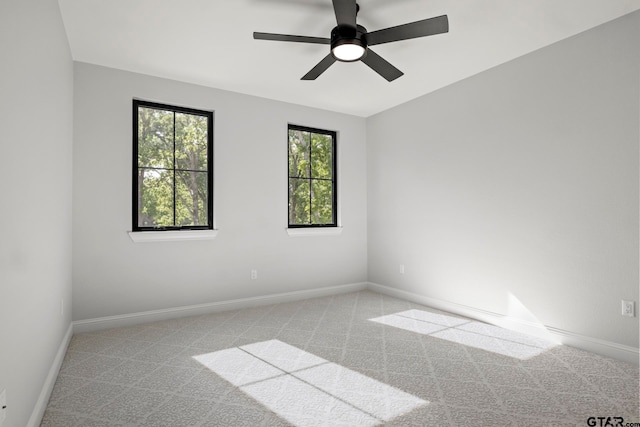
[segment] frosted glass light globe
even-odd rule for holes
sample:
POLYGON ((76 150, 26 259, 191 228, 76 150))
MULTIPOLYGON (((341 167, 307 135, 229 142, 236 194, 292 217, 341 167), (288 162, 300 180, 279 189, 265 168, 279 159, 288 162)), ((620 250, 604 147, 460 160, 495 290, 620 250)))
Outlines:
POLYGON ((349 62, 358 60, 363 57, 365 52, 365 48, 357 44, 353 44, 346 43, 337 46, 333 48, 332 52, 335 58, 341 61, 349 62))

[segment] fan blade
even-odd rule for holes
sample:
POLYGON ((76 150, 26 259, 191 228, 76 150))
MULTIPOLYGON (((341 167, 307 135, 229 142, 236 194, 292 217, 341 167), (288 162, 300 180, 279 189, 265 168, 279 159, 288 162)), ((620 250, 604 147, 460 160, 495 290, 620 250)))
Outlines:
POLYGON ((275 34, 271 33, 253 32, 253 39, 266 40, 278 41, 295 42, 310 43, 321 44, 330 44, 330 38, 315 37, 305 36, 291 35, 275 34))
POLYGON ((304 76, 300 80, 314 80, 318 77, 330 67, 336 60, 331 54, 329 54, 323 59, 313 68, 304 76))
POLYGON ((333 0, 333 5, 335 13, 338 26, 348 26, 356 29, 356 21, 357 9, 356 0, 333 0))
POLYGON ((360 60, 383 77, 390 82, 402 76, 404 73, 399 70, 374 52, 368 48, 366 55, 360 60))
POLYGON ((449 31, 448 19, 446 15, 427 19, 371 32, 366 34, 367 43, 369 46, 391 42, 445 33, 449 31))

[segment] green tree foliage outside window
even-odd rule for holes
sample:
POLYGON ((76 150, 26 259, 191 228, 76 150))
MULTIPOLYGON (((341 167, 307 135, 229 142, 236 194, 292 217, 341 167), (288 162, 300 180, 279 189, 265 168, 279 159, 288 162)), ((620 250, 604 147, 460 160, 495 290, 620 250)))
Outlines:
POLYGON ((212 177, 211 170, 213 113, 185 108, 134 100, 134 168, 133 229, 139 231, 165 229, 212 229, 212 177))
POLYGON ((288 217, 289 227, 336 226, 336 157, 336 136, 335 132, 293 125, 289 125, 288 134, 288 158, 289 180, 288 217))

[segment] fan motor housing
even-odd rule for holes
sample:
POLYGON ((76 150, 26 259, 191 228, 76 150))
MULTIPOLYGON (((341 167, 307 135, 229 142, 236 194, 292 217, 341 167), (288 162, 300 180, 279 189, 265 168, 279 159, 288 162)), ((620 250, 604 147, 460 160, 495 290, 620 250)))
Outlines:
POLYGON ((330 44, 332 53, 335 47, 346 44, 359 45, 364 49, 364 53, 362 57, 349 61, 335 57, 334 58, 343 62, 354 62, 360 60, 366 56, 367 50, 367 44, 366 37, 367 29, 360 25, 356 25, 356 29, 350 26, 336 26, 331 32, 331 40, 330 44))

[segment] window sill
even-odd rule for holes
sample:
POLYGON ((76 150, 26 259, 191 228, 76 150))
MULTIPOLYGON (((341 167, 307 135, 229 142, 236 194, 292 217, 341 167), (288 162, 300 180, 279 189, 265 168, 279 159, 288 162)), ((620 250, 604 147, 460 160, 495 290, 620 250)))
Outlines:
POLYGON ((168 241, 179 241, 202 240, 213 240, 217 235, 218 230, 189 230, 167 231, 158 231, 128 232, 129 236, 133 242, 138 243, 168 241))
POLYGON ((287 228, 287 232, 290 237, 301 237, 324 236, 337 236, 342 233, 343 227, 331 227, 313 228, 287 228))

